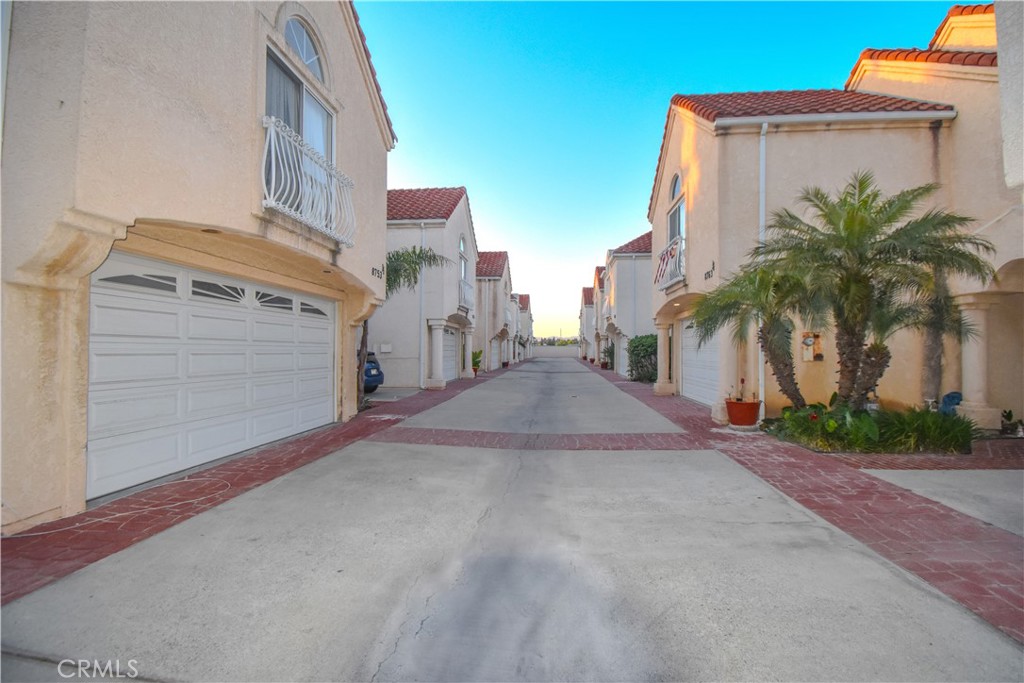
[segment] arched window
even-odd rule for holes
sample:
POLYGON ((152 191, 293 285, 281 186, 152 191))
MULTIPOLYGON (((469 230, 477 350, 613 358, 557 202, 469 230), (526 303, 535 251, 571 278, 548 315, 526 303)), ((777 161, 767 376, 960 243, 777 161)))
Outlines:
POLYGON ((320 56, 306 26, 296 18, 290 18, 286 24, 285 35, 287 44, 291 47, 319 81, 323 83, 324 79, 320 56))
POLYGON ((671 197, 673 204, 668 217, 668 237, 669 241, 679 238, 685 242, 685 210, 686 204, 685 197, 681 195, 681 181, 680 177, 677 173, 673 178, 671 185, 671 197))
MULTIPOLYGON (((328 161, 333 161, 333 115, 315 95, 299 75, 287 66, 285 59, 268 49, 267 60, 266 114, 280 120, 304 139, 308 144, 328 161)), ((288 45, 295 54, 310 70, 314 77, 323 82, 324 70, 321 57, 305 24, 293 17, 288 20, 285 29, 285 38, 288 45)))

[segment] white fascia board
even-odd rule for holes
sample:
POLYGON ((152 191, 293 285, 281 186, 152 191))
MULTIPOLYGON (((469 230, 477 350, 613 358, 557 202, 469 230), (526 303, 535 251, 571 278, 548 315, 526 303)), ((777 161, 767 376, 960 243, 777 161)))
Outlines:
POLYGON ((772 125, 828 124, 861 122, 912 121, 926 121, 954 119, 958 114, 954 109, 938 111, 914 111, 808 114, 738 117, 722 117, 715 121, 715 130, 739 126, 760 126, 765 123, 772 125))
POLYGON ((444 228, 447 223, 447 219, 441 219, 435 218, 433 219, 417 219, 387 220, 387 227, 390 229, 404 229, 413 228, 417 229, 424 228, 444 228))

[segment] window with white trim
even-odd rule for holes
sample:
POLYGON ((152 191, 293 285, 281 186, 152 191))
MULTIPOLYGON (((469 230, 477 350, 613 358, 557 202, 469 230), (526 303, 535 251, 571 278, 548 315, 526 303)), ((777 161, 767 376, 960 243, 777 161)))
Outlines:
POLYGON ((463 281, 468 281, 468 260, 466 254, 466 245, 464 236, 460 236, 459 244, 460 260, 460 276, 463 281))
MULTIPOLYGON (((334 117, 328 109, 314 94, 298 74, 286 66, 285 61, 269 48, 267 54, 266 114, 282 121, 328 161, 333 162, 333 139, 334 117)), ((307 66, 314 77, 323 82, 323 72, 322 59, 308 28, 295 17, 287 21, 285 32, 286 42, 300 61, 307 66)))
POLYGON ((669 212, 668 219, 668 241, 670 242, 678 237, 685 242, 685 205, 686 207, 685 197, 681 191, 681 180, 678 174, 673 177, 670 198, 675 202, 669 212))

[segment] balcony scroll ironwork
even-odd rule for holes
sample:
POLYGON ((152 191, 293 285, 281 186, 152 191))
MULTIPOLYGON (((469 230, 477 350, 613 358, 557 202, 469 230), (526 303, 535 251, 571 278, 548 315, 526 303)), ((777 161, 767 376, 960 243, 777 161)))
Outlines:
POLYGON ((352 199, 353 181, 341 172, 280 119, 264 115, 263 126, 267 129, 263 157, 263 208, 272 208, 316 230, 336 239, 346 246, 353 247, 356 223, 352 199))

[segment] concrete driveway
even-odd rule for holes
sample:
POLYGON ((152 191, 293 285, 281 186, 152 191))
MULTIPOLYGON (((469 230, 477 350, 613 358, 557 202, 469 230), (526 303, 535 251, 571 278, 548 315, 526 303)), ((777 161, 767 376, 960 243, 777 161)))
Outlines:
POLYGON ((515 450, 474 446, 479 432, 604 434, 684 431, 572 359, 541 359, 518 367, 400 424, 407 428, 443 430, 466 443, 444 446, 364 440, 273 481, 7 605, 3 610, 3 680, 62 680, 56 665, 65 659, 133 661, 140 677, 152 680, 264 681, 394 681, 888 680, 1023 681, 1022 646, 919 578, 895 566, 716 450, 515 450))

